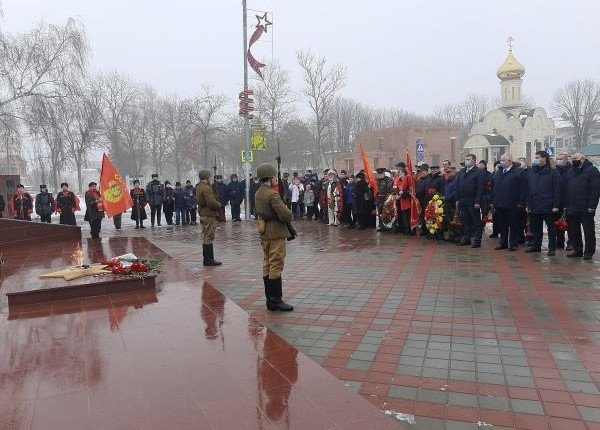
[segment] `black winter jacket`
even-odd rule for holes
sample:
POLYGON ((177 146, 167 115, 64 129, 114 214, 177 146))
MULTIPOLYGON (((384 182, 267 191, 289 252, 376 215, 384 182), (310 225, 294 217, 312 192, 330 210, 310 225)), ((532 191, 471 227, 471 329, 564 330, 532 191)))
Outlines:
POLYGON ((560 180, 560 175, 557 170, 552 168, 548 163, 544 166, 534 166, 528 170, 527 205, 532 213, 536 214, 551 213, 553 208, 559 208, 561 191, 560 180))
POLYGON ((499 171, 493 175, 492 202, 495 207, 505 209, 517 209, 518 206, 524 207, 525 205, 527 190, 527 171, 522 169, 519 163, 513 163, 511 168, 507 172, 499 171))
POLYGON ((596 209, 600 194, 600 174, 597 168, 592 165, 588 160, 584 160, 583 164, 579 167, 572 167, 568 172, 566 177, 567 181, 566 190, 566 206, 567 214, 580 214, 587 213, 589 208, 596 209))

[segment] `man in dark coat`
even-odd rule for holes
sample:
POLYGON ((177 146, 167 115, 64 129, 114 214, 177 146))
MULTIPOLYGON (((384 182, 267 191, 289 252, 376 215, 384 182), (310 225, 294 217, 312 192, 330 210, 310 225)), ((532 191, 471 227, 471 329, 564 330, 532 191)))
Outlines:
POLYGON ((24 185, 18 184, 16 193, 10 198, 10 205, 11 211, 15 219, 31 221, 31 215, 33 211, 33 207, 34 201, 33 197, 26 191, 24 185))
POLYGON ((5 210, 6 210, 4 197, 1 193, 0 195, 0 218, 3 218, 5 215, 5 210))
POLYGON ((174 206, 176 218, 175 223, 176 226, 183 225, 187 225, 189 221, 187 204, 186 200, 187 196, 186 191, 182 187, 181 182, 177 181, 175 185, 175 189, 173 192, 174 206))
MULTIPOLYGON (((566 200, 567 173, 572 167, 567 153, 559 153, 556 158, 556 167, 560 176, 561 184, 561 201, 559 210, 562 214, 566 200)), ((572 251, 572 246, 570 238, 566 241, 565 240, 566 232, 557 228, 557 249, 565 249, 565 241, 566 243, 566 251, 572 251)))
POLYGON ((429 202, 427 191, 430 177, 428 173, 429 171, 429 164, 424 163, 418 166, 418 170, 416 175, 415 192, 416 197, 419 202, 421 208, 420 215, 420 227, 422 231, 426 231, 425 225, 425 221, 424 216, 426 207, 429 202))
POLYGON ((144 228, 143 222, 147 217, 145 207, 147 203, 147 198, 146 194, 144 190, 140 185, 140 181, 136 179, 133 183, 134 187, 130 192, 133 203, 131 219, 136 221, 136 225, 135 229, 144 228))
POLYGON ((560 176, 557 170, 551 167, 548 153, 544 151, 536 151, 532 167, 529 171, 528 177, 527 198, 527 210, 530 215, 530 221, 533 234, 533 244, 524 252, 541 252, 542 239, 543 235, 543 223, 546 224, 548 235, 548 256, 554 256, 556 251, 556 228, 555 223, 559 211, 560 199, 560 176))
POLYGON ((89 188, 85 194, 86 212, 84 218, 84 220, 89 222, 91 231, 91 238, 98 238, 101 230, 101 222, 104 217, 104 211, 100 193, 97 189, 97 182, 90 182, 88 186, 89 188))
POLYGON ((250 212, 252 216, 256 219, 258 219, 258 217, 255 210, 255 195, 258 190, 260 186, 260 182, 258 177, 254 176, 255 177, 251 177, 250 182, 250 212))
POLYGON ((163 206, 163 212, 168 226, 173 225, 173 214, 175 209, 174 206, 174 197, 173 193, 174 191, 172 186, 169 181, 165 181, 164 186, 165 192, 165 196, 163 206))
POLYGON ((215 197, 219 200, 221 207, 218 219, 218 222, 226 222, 225 210, 228 200, 227 185, 223 183, 223 179, 222 175, 215 175, 215 197))
POLYGON ((594 218, 600 195, 600 172, 585 157, 582 153, 574 153, 572 157, 572 167, 567 174, 566 199, 565 207, 567 216, 569 237, 573 246, 573 252, 566 256, 570 257, 581 257, 585 260, 591 260, 596 248, 595 226, 594 218), (582 226, 585 240, 585 249, 582 240, 581 231, 582 226))
POLYGON ((245 191, 242 186, 242 185, 238 180, 237 174, 232 174, 230 178, 230 182, 227 187, 228 200, 230 201, 232 218, 233 221, 241 221, 241 205, 244 199, 244 195, 245 191))
POLYGON ((35 207, 36 213, 40 216, 41 222, 46 223, 51 223, 51 217, 55 210, 55 203, 53 195, 49 193, 46 185, 42 184, 40 187, 40 193, 37 194, 35 200, 35 207))
POLYGON ((161 226, 161 208, 164 203, 165 199, 165 189, 163 184, 159 182, 158 178, 158 174, 152 174, 151 178, 153 179, 148 183, 146 187, 146 195, 150 207, 151 215, 151 227, 154 227, 155 223, 155 218, 157 226, 161 226))
POLYGON ((495 248, 496 250, 507 249, 510 251, 515 251, 520 241, 522 230, 520 211, 524 208, 525 204, 527 187, 527 174, 518 163, 513 163, 511 154, 502 154, 500 164, 501 170, 498 174, 494 176, 494 181, 492 187, 492 204, 498 214, 498 218, 500 234, 500 244, 495 248))
POLYGON ((476 156, 472 154, 465 155, 465 167, 461 169, 457 176, 456 193, 456 206, 459 211, 462 227, 463 238, 456 244, 462 246, 470 246, 474 248, 480 248, 483 228, 481 213, 481 207, 486 179, 485 173, 476 164, 476 156))
POLYGON ((196 188, 192 184, 190 180, 186 180, 186 185, 184 188, 185 195, 187 208, 186 219, 189 224, 193 226, 197 225, 196 216, 197 211, 196 188))
POLYGON ((55 200, 56 204, 56 211, 60 214, 59 223, 66 225, 76 225, 76 220, 74 212, 80 210, 79 204, 79 200, 75 194, 67 188, 69 188, 68 183, 64 182, 61 185, 61 191, 57 195, 55 200))

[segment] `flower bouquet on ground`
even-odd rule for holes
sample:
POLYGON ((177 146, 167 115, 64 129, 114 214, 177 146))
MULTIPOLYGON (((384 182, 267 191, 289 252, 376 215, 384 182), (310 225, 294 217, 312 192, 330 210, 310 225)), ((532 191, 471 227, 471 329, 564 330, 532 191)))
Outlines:
POLYGON ((436 235, 442 228, 445 214, 444 201, 443 197, 438 194, 434 194, 432 198, 426 207, 424 216, 426 227, 427 232, 431 235, 436 235))
POLYGON ((119 276, 131 276, 142 277, 155 275, 161 272, 162 266, 162 261, 157 259, 151 259, 149 258, 141 259, 132 254, 126 254, 106 261, 101 261, 101 264, 107 266, 111 274, 119 276))

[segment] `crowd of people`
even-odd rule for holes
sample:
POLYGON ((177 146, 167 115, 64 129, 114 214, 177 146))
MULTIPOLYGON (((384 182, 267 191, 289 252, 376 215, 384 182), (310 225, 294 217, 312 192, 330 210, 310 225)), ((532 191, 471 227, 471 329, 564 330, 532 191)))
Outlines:
MULTIPOLYGON (((545 223, 547 238, 547 254, 554 257, 558 248, 572 251, 567 256, 591 259, 596 247, 594 216, 600 194, 600 172, 582 153, 560 154, 553 160, 546 151, 537 151, 531 165, 524 159, 513 160, 510 154, 505 154, 489 169, 486 161, 469 154, 459 166, 452 166, 448 159, 439 166, 420 163, 412 170, 402 161, 394 169, 378 168, 370 175, 363 170, 354 175, 325 168, 321 177, 315 172, 284 174, 277 186, 294 219, 316 220, 332 226, 362 229, 375 228, 379 231, 412 235, 418 234, 433 239, 453 242, 460 246, 481 247, 485 223, 491 223, 493 227, 491 238, 500 238, 495 250, 515 251, 520 246, 527 246, 525 252, 541 252, 545 223)), ((197 184, 176 182, 174 188, 168 180, 162 183, 156 173, 144 188, 137 179, 130 193, 133 204, 130 217, 136 222, 136 228, 145 228, 149 207, 151 227, 160 226, 163 214, 167 225, 197 225, 197 184)), ((40 185, 40 193, 33 198, 21 184, 8 203, 15 218, 29 221, 34 210, 42 222, 51 222, 51 215, 58 212, 60 224, 76 225, 75 212, 80 210, 79 200, 64 182, 56 196, 48 192, 47 185, 40 185)), ((237 174, 232 174, 227 184, 219 174, 215 176, 211 188, 219 204, 217 222, 226 222, 225 207, 230 204, 232 221, 241 221, 241 207, 245 199, 245 181, 239 181, 237 174)), ((99 236, 101 219, 105 216, 96 182, 91 182, 85 196, 86 220, 90 222, 93 237, 99 236)), ((250 213, 256 220, 255 196, 260 187, 259 177, 250 176, 250 213)), ((116 229, 121 229, 121 215, 114 215, 113 220, 116 229)), ((4 201, 0 195, 0 216, 6 213, 4 201)))
POLYGON ((371 183, 363 170, 353 176, 344 171, 325 170, 321 179, 314 172, 284 174, 280 186, 287 190, 286 201, 296 219, 318 220, 329 225, 360 229, 375 228, 379 231, 411 235, 420 234, 431 239, 453 242, 460 246, 481 247, 485 223, 492 223, 493 229, 490 238, 500 238, 495 250, 515 251, 521 246, 526 246, 525 252, 534 253, 541 252, 545 223, 547 236, 547 252, 550 257, 556 255, 557 248, 572 251, 566 256, 590 260, 595 252, 596 245, 594 217, 600 194, 600 172, 580 153, 573 154, 570 161, 568 155, 563 153, 552 159, 546 151, 537 151, 530 166, 524 157, 514 161, 510 154, 505 154, 489 169, 486 160, 477 160, 475 155, 469 153, 459 166, 452 166, 448 159, 439 166, 420 163, 411 172, 405 162, 399 162, 394 170, 379 167, 376 171, 375 184, 371 183))

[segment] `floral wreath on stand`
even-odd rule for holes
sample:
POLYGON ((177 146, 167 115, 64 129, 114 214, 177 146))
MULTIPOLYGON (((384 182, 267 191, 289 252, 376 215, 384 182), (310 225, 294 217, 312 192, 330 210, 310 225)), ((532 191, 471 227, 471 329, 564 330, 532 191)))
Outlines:
POLYGON ((427 231, 432 235, 434 235, 442 229, 445 212, 444 206, 445 206, 444 200, 442 196, 436 193, 432 198, 426 207, 424 217, 427 231))

